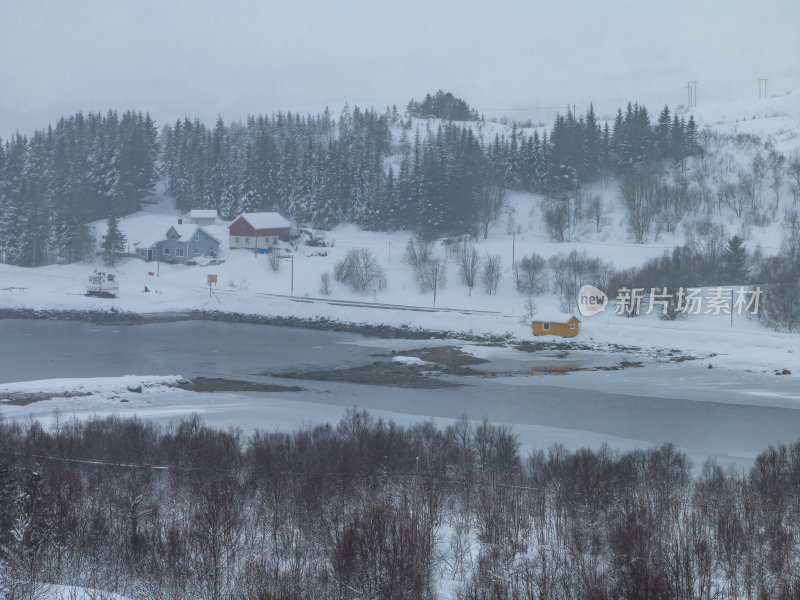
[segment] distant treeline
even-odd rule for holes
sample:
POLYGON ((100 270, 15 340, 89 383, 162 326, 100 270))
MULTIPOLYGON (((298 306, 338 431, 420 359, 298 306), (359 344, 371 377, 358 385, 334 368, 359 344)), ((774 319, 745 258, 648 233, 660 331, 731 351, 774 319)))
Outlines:
MULTIPOLYGON (((624 112, 620 109, 613 124, 600 125, 591 106, 584 117, 570 113, 557 117, 549 134, 512 128, 508 135, 485 140, 481 136, 483 125, 446 121, 435 125, 401 117, 395 108, 382 112, 345 107, 337 119, 327 111, 313 116, 288 113, 249 117, 245 123, 225 124, 220 117, 213 128, 188 118, 163 127, 160 138, 151 117, 134 112, 70 116, 28 138, 18 134, 0 145, 0 259, 12 264, 34 266, 54 261, 57 256, 67 261, 82 259, 90 248, 85 222, 135 212, 153 192, 160 177, 178 209, 215 208, 227 219, 243 211, 276 210, 298 221, 325 228, 346 221, 371 229, 410 229, 426 237, 454 233, 477 233, 499 214, 505 189, 517 189, 557 196, 571 194, 582 184, 602 176, 668 159, 679 160, 698 151, 696 126, 692 117, 686 122, 664 109, 654 127, 645 108, 631 103, 624 112)), ((475 116, 463 101, 441 92, 419 103, 411 102, 409 112, 463 117, 462 109, 475 116)))
POLYGON ((792 600, 800 597, 800 442, 765 449, 745 475, 709 462, 695 474, 687 457, 670 445, 621 453, 606 448, 570 452, 557 445, 521 458, 517 439, 507 427, 458 421, 442 429, 427 421, 404 427, 353 409, 338 424, 243 436, 239 431, 207 428, 195 417, 164 429, 149 421, 118 417, 54 423, 46 429, 36 421, 0 422, 0 596, 11 599, 43 597, 48 584, 79 585, 142 600, 374 598, 389 600, 437 598, 438 582, 444 580, 459 600, 573 598, 792 600))

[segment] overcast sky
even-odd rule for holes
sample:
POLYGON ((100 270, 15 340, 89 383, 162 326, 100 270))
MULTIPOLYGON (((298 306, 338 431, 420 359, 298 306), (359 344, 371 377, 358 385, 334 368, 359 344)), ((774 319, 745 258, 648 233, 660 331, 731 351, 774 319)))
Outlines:
POLYGON ((628 100, 643 102, 653 111, 686 101, 686 80, 697 80, 698 102, 758 97, 758 77, 768 78, 769 94, 793 90, 800 97, 800 0, 616 0, 446 1, 266 1, 73 0, 0 0, 0 137, 18 130, 26 134, 72 112, 131 108, 150 112, 160 125, 188 114, 210 122, 219 114, 227 121, 279 110, 317 111, 329 105, 336 114, 343 104, 384 107, 395 102, 402 111, 409 99, 441 88, 454 92, 488 115, 504 113, 517 118, 551 118, 537 108, 576 104, 580 113, 592 100, 601 114, 628 100))

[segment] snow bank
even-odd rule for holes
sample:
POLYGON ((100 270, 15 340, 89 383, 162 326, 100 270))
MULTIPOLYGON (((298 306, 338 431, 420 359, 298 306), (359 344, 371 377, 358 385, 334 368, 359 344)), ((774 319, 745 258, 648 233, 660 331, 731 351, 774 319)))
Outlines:
POLYGON ((410 356, 397 356, 392 358, 392 361, 396 363, 415 366, 419 366, 432 364, 428 362, 416 357, 410 356))
POLYGON ((52 379, 18 382, 0 384, 0 394, 7 393, 54 393, 52 394, 75 392, 95 394, 121 393, 140 386, 144 389, 149 389, 161 387, 176 383, 182 379, 180 375, 158 376, 147 376, 127 375, 120 377, 71 378, 52 379))

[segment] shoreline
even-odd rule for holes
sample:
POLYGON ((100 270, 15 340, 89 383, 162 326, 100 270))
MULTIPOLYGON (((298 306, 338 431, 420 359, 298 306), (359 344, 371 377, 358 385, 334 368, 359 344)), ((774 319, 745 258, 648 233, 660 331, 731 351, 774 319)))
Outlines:
POLYGON ((386 339, 426 340, 435 339, 507 346, 527 352, 563 350, 601 352, 626 352, 677 361, 694 360, 701 358, 679 350, 667 348, 651 348, 613 343, 590 343, 562 340, 532 340, 516 337, 511 334, 501 335, 478 335, 462 331, 451 331, 435 330, 416 327, 363 323, 330 319, 325 317, 309 318, 290 316, 285 317, 234 312, 197 310, 151 313, 141 313, 111 309, 107 311, 77 310, 0 308, 0 319, 21 319, 74 321, 99 324, 134 325, 188 321, 194 320, 274 326, 351 333, 386 339))

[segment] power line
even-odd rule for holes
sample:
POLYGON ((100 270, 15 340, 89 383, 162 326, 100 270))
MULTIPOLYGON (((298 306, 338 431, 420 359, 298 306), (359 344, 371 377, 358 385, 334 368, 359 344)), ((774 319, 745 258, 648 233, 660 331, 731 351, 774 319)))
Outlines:
MULTIPOLYGON (((377 470, 373 473, 361 472, 344 473, 340 471, 312 470, 305 471, 297 470, 268 470, 266 474, 298 477, 321 476, 333 476, 357 479, 406 479, 423 478, 458 485, 480 488, 500 488, 516 490, 523 492, 547 493, 553 491, 553 487, 509 483, 498 481, 467 480, 450 476, 423 472, 394 472, 377 470)), ((43 460, 77 463, 92 466, 148 469, 166 472, 189 471, 224 472, 232 473, 241 472, 241 468, 228 469, 207 467, 197 467, 174 465, 159 465, 111 461, 99 459, 63 457, 0 449, 0 454, 8 454, 43 460)), ((715 505, 690 499, 679 499, 668 499, 654 503, 685 507, 722 509, 728 507, 715 505)), ((790 511, 762 508, 761 512, 783 514, 790 511)))
POLYGON ((559 106, 533 107, 478 107, 478 110, 493 110, 516 111, 539 110, 560 110, 565 107, 563 105, 559 106))

